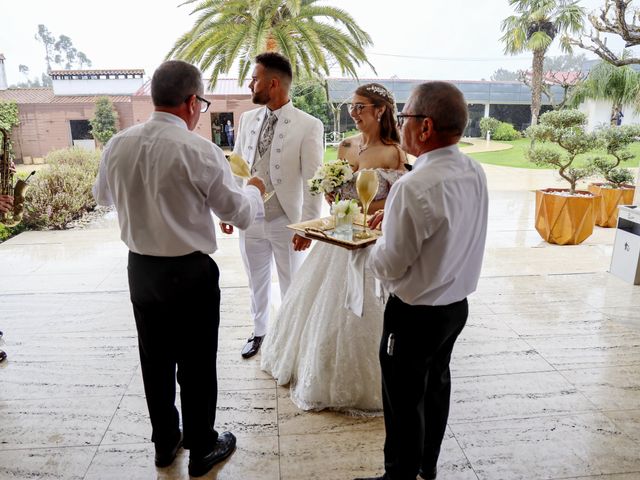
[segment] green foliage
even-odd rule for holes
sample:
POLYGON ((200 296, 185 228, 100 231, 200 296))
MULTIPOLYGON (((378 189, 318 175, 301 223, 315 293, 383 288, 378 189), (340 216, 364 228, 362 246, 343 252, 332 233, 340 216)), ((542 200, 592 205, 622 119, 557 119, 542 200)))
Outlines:
POLYGON ((570 184, 570 192, 575 193, 576 185, 579 180, 589 177, 593 174, 593 168, 590 164, 580 169, 572 165, 577 156, 590 151, 596 147, 597 143, 596 135, 585 133, 586 115, 577 110, 557 110, 547 112, 540 117, 540 123, 527 129, 527 135, 534 141, 534 145, 527 153, 527 158, 538 166, 551 166, 557 168, 560 176, 570 184), (554 144, 562 148, 554 148, 551 144, 554 144))
POLYGON ((9 131, 15 126, 19 125, 18 108, 17 103, 12 100, 7 101, 3 100, 0 100, 0 127, 9 131))
POLYGON ((511 141, 516 139, 521 138, 521 134, 516 130, 512 124, 505 122, 500 122, 492 137, 494 140, 501 141, 511 141))
POLYGON ((487 131, 491 131, 492 138, 494 133, 498 127, 501 122, 497 119, 490 117, 485 117, 480 120, 479 125, 481 132, 482 138, 486 137, 487 131))
POLYGON ((321 120, 324 126, 331 124, 331 117, 328 109, 326 93, 321 83, 311 80, 306 82, 295 84, 291 91, 291 95, 294 106, 307 113, 321 120))
POLYGON ((640 126, 634 125, 626 125, 624 126, 611 126, 600 129, 596 131, 598 146, 603 149, 610 158, 598 156, 591 159, 591 166, 613 187, 619 187, 623 184, 633 183, 634 178, 629 170, 622 168, 618 168, 621 163, 636 158, 629 148, 640 134, 640 126))
POLYGON ((304 72, 312 78, 330 74, 330 67, 337 66, 343 75, 357 77, 357 67, 364 64, 373 68, 366 55, 365 49, 373 44, 370 37, 345 10, 318 3, 318 0, 272 0, 268 1, 246 0, 186 0, 180 5, 191 5, 196 19, 193 27, 176 41, 166 58, 178 58, 197 65, 210 76, 210 87, 214 86, 220 74, 228 73, 238 59, 238 78, 241 83, 249 74, 253 59, 257 54, 267 51, 279 51, 291 61, 295 78, 300 78, 304 72))
POLYGON ((53 151, 44 159, 50 166, 45 170, 40 171, 30 182, 31 186, 26 195, 26 214, 23 222, 25 227, 29 229, 64 229, 68 223, 80 217, 86 212, 93 210, 96 205, 92 193, 92 187, 97 174, 100 156, 100 151, 89 151, 76 147, 67 149, 53 151))
POLYGON ((90 121, 91 129, 91 133, 95 139, 103 145, 107 143, 118 130, 118 114, 113 105, 112 101, 107 97, 99 97, 96 101, 96 107, 94 116, 90 121))

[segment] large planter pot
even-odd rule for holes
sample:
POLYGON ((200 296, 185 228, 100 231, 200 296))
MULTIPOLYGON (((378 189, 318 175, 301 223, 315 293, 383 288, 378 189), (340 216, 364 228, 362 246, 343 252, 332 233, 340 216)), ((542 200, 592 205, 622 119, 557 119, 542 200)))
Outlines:
POLYGON ((536 190, 535 228, 544 240, 550 243, 561 245, 573 245, 581 243, 592 234, 595 223, 595 215, 594 204, 596 196, 586 191, 575 191, 586 196, 559 196, 552 192, 567 192, 567 189, 548 189, 536 190))
POLYGON ((618 205, 629 205, 633 203, 635 187, 631 185, 623 185, 622 188, 606 188, 604 183, 592 183, 588 188, 591 193, 598 196, 595 201, 596 217, 596 224, 602 227, 614 227, 617 225, 618 210, 618 205))

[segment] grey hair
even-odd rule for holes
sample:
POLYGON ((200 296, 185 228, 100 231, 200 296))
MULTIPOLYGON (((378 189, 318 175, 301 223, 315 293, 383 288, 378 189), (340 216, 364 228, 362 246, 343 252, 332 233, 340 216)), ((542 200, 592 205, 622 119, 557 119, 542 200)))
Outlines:
POLYGON ((435 132, 442 132, 451 137, 458 136, 462 136, 468 121, 468 112, 467 103, 461 91, 454 85, 448 82, 436 81, 421 84, 415 88, 412 94, 413 104, 411 113, 426 115, 432 119, 435 132))
POLYGON ((185 102, 190 95, 198 94, 202 94, 204 90, 202 75, 198 68, 186 62, 178 60, 170 60, 163 63, 157 68, 153 75, 151 83, 151 93, 153 105, 163 107, 175 107, 185 102))

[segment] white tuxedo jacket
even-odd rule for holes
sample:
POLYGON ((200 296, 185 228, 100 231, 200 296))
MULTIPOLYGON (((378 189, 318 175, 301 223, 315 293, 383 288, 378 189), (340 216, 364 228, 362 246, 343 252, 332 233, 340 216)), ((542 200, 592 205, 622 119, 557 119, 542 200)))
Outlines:
MULTIPOLYGON (((291 101, 281 108, 275 130, 270 152, 270 176, 278 199, 291 223, 319 218, 322 199, 321 195, 311 196, 307 182, 323 162, 323 126, 320 120, 294 107, 291 101)), ((239 120, 234 151, 252 165, 255 159, 260 133, 267 107, 260 107, 243 113, 239 120)))

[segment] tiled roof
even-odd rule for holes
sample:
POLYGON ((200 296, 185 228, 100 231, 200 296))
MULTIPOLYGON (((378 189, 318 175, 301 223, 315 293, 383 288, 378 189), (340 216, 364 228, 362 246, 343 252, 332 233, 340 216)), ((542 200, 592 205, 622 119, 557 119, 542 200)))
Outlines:
MULTIPOLYGON (((245 79, 242 85, 238 85, 238 79, 218 79, 216 86, 213 90, 207 90, 204 94, 214 96, 237 95, 252 95, 248 87, 251 80, 245 79)), ((133 95, 138 96, 151 96, 151 81, 149 80, 133 95)), ((208 85, 209 79, 204 79, 205 85, 208 85)))
POLYGON ((95 70, 87 69, 81 70, 53 70, 49 73, 51 77, 58 76, 81 75, 112 75, 116 74, 120 75, 133 74, 144 75, 144 69, 93 69, 95 70))
POLYGON ((44 104, 53 103, 57 104, 80 103, 95 103, 98 97, 106 96, 111 99, 113 103, 126 103, 131 102, 131 96, 125 95, 87 95, 65 96, 55 96, 52 88, 29 88, 19 89, 11 88, 13 89, 0 90, 0 100, 13 100, 20 104, 44 104))
POLYGON ((5 90, 0 90, 0 100, 13 100, 20 104, 45 103, 51 103, 54 97, 53 90, 52 88, 25 88, 23 89, 12 88, 5 90))

